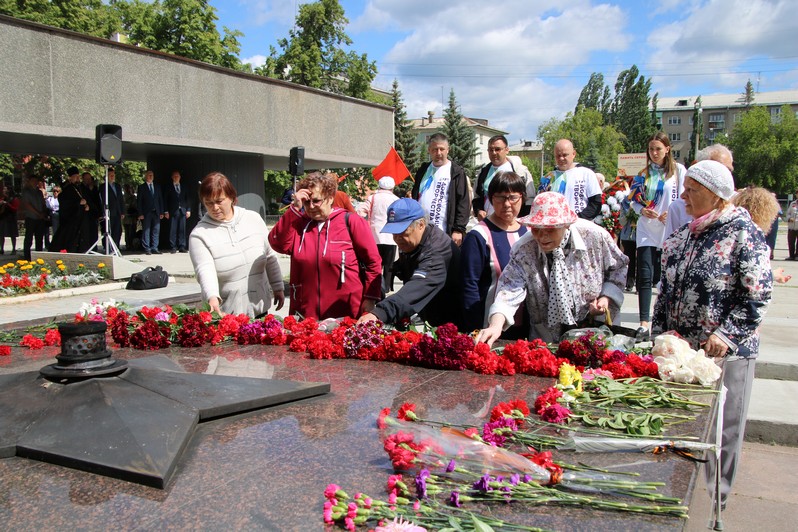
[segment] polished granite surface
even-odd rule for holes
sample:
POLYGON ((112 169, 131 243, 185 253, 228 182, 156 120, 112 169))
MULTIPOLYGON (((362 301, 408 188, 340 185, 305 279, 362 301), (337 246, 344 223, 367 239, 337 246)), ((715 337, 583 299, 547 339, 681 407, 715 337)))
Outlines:
MULTIPOLYGON (((520 376, 485 376, 467 372, 440 371, 384 363, 349 360, 312 360, 278 347, 224 345, 191 349, 162 350, 154 353, 168 356, 185 371, 330 383, 331 394, 200 425, 179 462, 171 482, 163 490, 16 457, 0 459, 0 521, 6 530, 78 528, 84 530, 135 529, 322 530, 323 490, 331 482, 352 493, 361 491, 383 499, 385 482, 392 469, 376 432, 376 417, 381 408, 390 406, 395 411, 403 402, 414 402, 421 417, 482 424, 496 403, 522 397, 530 402, 554 380, 520 376)), ((512 504, 493 508, 493 514, 534 526, 555 530, 682 530, 686 520, 633 514, 512 504)), ((642 480, 660 480, 668 483, 660 492, 689 502, 698 469, 694 464, 676 456, 627 453, 570 455, 563 452, 557 456, 568 463, 584 462, 593 466, 640 472, 642 480)), ((52 362, 58 347, 35 351, 14 347, 11 357, 0 357, 0 374, 31 370, 52 362)), ((682 432, 698 435, 706 433, 707 415, 681 427, 682 432)), ((114 349, 114 357, 130 359, 152 356, 152 352, 114 349)))

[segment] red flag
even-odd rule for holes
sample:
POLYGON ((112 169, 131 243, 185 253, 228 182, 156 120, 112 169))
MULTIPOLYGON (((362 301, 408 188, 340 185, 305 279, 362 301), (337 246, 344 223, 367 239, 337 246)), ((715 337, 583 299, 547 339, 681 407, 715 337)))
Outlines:
POLYGON ((392 177, 397 185, 410 176, 410 172, 393 146, 390 150, 382 162, 371 171, 376 181, 383 177, 388 176, 392 177))

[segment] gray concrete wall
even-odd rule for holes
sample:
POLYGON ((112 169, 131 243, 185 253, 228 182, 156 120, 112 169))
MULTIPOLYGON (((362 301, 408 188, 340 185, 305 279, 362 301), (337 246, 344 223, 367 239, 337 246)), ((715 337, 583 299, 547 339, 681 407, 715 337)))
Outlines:
POLYGON ((374 166, 381 161, 393 139, 393 120, 390 108, 256 76, 243 74, 168 55, 0 16, 0 151, 18 151, 33 147, 51 147, 27 152, 93 157, 96 124, 107 123, 123 126, 123 158, 150 161, 152 157, 186 155, 212 150, 230 154, 259 156, 263 168, 285 169, 289 149, 298 144, 306 147, 307 167, 374 166))

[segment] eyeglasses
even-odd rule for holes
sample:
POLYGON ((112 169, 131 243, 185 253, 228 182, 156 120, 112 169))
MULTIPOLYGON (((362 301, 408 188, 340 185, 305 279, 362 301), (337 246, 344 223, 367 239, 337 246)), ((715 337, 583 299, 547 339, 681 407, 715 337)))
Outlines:
POLYGON ((317 207, 319 206, 327 200, 327 198, 315 198, 311 197, 308 201, 312 206, 317 207))
POLYGON ((500 203, 504 203, 508 201, 512 204, 516 203, 522 199, 522 194, 511 194, 509 195, 493 195, 493 201, 497 201, 500 203))

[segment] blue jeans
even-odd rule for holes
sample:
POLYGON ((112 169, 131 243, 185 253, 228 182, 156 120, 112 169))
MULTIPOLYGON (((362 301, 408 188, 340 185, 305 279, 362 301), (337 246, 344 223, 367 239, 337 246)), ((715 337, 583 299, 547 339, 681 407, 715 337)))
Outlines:
POLYGON ((659 283, 661 271, 661 249, 651 246, 637 247, 637 269, 636 284, 638 293, 639 307, 639 321, 651 322, 651 311, 652 287, 659 283))
POLYGON ((146 214, 145 213, 142 225, 143 229, 142 234, 142 245, 145 251, 157 251, 159 244, 160 222, 160 216, 154 211, 151 212, 146 214))

